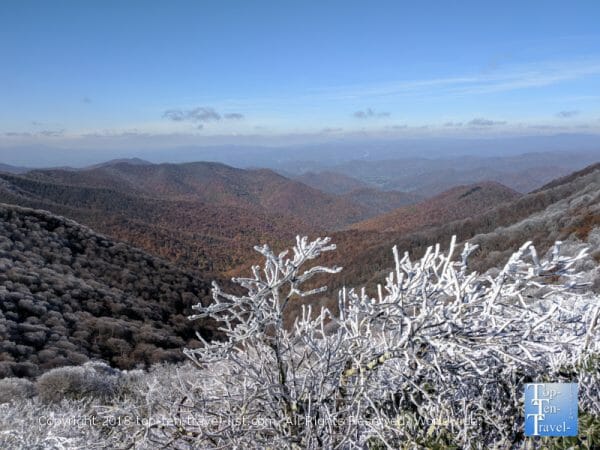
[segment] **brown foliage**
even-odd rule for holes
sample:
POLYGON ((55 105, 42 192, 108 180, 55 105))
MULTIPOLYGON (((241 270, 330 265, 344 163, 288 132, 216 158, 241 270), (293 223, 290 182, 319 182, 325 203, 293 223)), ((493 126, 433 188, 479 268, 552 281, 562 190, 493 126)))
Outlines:
POLYGON ((405 233, 420 230, 433 226, 438 226, 456 220, 478 215, 502 203, 514 200, 521 196, 517 192, 498 183, 480 183, 473 185, 456 187, 434 197, 413 205, 401 207, 386 214, 369 219, 351 226, 352 229, 386 232, 401 232, 405 233))
POLYGON ((79 171, 57 170, 34 171, 24 175, 0 174, 0 200, 22 206, 47 210, 67 217, 174 262, 205 272, 221 273, 246 263, 254 245, 260 243, 285 244, 299 234, 316 234, 327 229, 338 229, 379 212, 366 202, 324 193, 301 183, 287 179, 269 170, 242 170, 215 163, 143 165, 116 163, 93 169, 79 171))

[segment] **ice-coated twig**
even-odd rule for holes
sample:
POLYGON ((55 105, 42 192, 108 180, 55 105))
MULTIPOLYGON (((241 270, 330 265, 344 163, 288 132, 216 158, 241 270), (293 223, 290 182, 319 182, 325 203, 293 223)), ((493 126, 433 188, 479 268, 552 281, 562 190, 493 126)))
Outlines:
MULTIPOLYGON (((306 305, 289 330, 283 327, 288 302, 302 301, 302 297, 324 292, 324 288, 301 289, 303 284, 319 273, 336 273, 342 269, 314 266, 304 271, 301 266, 336 247, 326 238, 311 241, 299 236, 292 251, 275 254, 267 245, 256 247, 266 260, 262 267, 253 267, 251 277, 233 279, 247 291, 242 295, 227 294, 214 284, 212 305, 197 304, 192 318, 208 317, 220 322, 225 341, 205 342, 201 347, 184 351, 200 368, 198 375, 204 381, 195 396, 196 407, 189 412, 198 416, 218 416, 228 427, 192 430, 192 445, 215 447, 242 447, 246 445, 294 448, 362 448, 372 446, 399 447, 409 441, 424 446, 452 435, 453 444, 462 448, 508 448, 518 436, 514 419, 520 414, 519 389, 524 380, 557 375, 567 367, 584 367, 600 352, 600 305, 597 297, 572 289, 582 285, 573 265, 588 254, 584 251, 573 257, 561 255, 558 241, 547 259, 541 258, 529 241, 519 248, 495 277, 469 271, 468 258, 478 247, 466 243, 457 261, 453 260, 457 245, 454 237, 447 251, 433 245, 417 262, 393 248, 395 268, 377 288, 375 297, 370 297, 365 289, 342 288, 338 295, 338 312, 306 305)), ((598 414, 598 379, 580 374, 581 403, 598 414)))

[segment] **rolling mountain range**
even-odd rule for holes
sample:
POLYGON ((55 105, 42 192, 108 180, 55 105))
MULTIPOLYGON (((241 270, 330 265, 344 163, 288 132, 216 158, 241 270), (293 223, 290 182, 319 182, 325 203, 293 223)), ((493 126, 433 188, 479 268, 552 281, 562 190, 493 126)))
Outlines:
MULTIPOLYGON (((96 169, 100 168, 113 166, 120 163, 123 163, 131 165, 152 165, 152 163, 148 161, 144 160, 140 158, 119 158, 96 164, 85 167, 85 169, 96 169)), ((72 170, 77 170, 76 168, 72 170)))
POLYGON ((383 191, 373 188, 360 188, 342 195, 342 197, 350 201, 361 205, 368 210, 368 216, 373 217, 403 206, 413 204, 423 199, 423 196, 417 193, 396 191, 383 191))
POLYGON ((34 171, 27 174, 27 178, 46 183, 56 183, 71 186, 102 188, 109 188, 125 194, 172 201, 194 201, 223 206, 244 208, 252 211, 267 212, 298 218, 303 217, 306 225, 330 229, 347 225, 368 214, 363 208, 337 196, 329 195, 296 181, 290 180, 267 169, 251 170, 238 169, 218 163, 201 163, 146 165, 136 165, 128 163, 117 163, 95 169, 75 171, 58 171, 54 170, 34 171))
MULTIPOLYGON (((310 227, 280 215, 270 214, 264 210, 205 203, 201 201, 160 199, 133 193, 123 193, 127 188, 87 187, 33 179, 0 175, 0 201, 38 209, 44 209, 76 220, 99 231, 191 268, 207 272, 220 272, 243 262, 243 257, 251 247, 247 242, 260 242, 266 236, 288 240, 302 229, 310 227)), ((110 186, 110 177, 105 184, 110 186)), ((114 180, 114 187, 119 180, 114 180)))
POLYGON ((381 190, 350 176, 330 171, 317 172, 308 172, 300 176, 292 178, 314 188, 327 193, 339 195, 343 198, 349 201, 360 205, 367 209, 369 216, 375 216, 400 207, 418 202, 425 197, 416 192, 406 192, 391 190, 381 190))
POLYGON ((255 243, 268 241, 276 244, 290 241, 297 234, 315 234, 343 227, 415 200, 415 196, 398 192, 381 192, 367 187, 342 195, 328 194, 268 170, 245 170, 214 163, 164 164, 156 165, 138 161, 117 161, 83 170, 36 170, 22 175, 0 174, 0 201, 28 207, 44 209, 71 218, 102 232, 188 267, 210 272, 224 272, 246 262, 255 243))
POLYGON ((550 188, 520 197, 519 193, 498 183, 488 182, 456 187, 428 199, 415 203, 417 196, 393 191, 381 191, 368 188, 352 189, 360 184, 341 178, 348 189, 341 189, 338 177, 331 180, 343 194, 328 194, 265 169, 243 170, 216 163, 150 164, 144 161, 115 161, 84 170, 37 170, 22 175, 0 174, 0 201, 28 207, 44 209, 74 219, 94 229, 191 269, 219 277, 242 273, 258 261, 252 248, 255 243, 269 242, 274 248, 287 245, 297 234, 316 235, 333 234, 339 245, 343 261, 365 274, 364 261, 376 262, 382 257, 380 249, 391 248, 394 242, 407 242, 407 248, 417 249, 434 239, 445 239, 454 232, 464 239, 510 224, 550 204, 536 200, 550 188))
MULTIPOLYGON (((419 194, 423 198, 435 195, 459 185, 466 185, 488 181, 498 182, 521 193, 526 193, 538 188, 554 179, 568 174, 600 160, 600 151, 584 151, 564 153, 548 152, 528 153, 517 155, 483 157, 474 155, 445 157, 433 159, 418 157, 410 157, 382 160, 352 160, 328 166, 325 173, 333 173, 352 178, 369 186, 383 190, 394 190, 419 194)), ((297 165, 284 168, 294 174, 293 169, 310 171, 313 173, 305 180, 318 179, 322 173, 310 164, 297 165)))

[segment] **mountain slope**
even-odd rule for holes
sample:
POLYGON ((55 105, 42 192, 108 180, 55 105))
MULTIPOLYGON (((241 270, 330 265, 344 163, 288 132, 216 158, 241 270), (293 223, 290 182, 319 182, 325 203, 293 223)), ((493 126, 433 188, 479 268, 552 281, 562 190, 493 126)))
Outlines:
POLYGON ((414 231, 460 219, 476 215, 501 203, 519 198, 520 194, 498 183, 489 182, 472 185, 455 187, 434 197, 413 205, 401 207, 385 214, 358 223, 351 226, 352 229, 385 232, 407 232, 414 231))
POLYGON ((24 173, 30 170, 30 169, 23 167, 12 166, 10 165, 0 163, 0 172, 15 173, 24 173))
MULTIPOLYGON (((480 245, 480 249, 471 259, 471 268, 482 271, 506 262, 508 256, 531 238, 540 252, 544 252, 557 240, 566 240, 590 242, 595 260, 600 262, 600 238, 594 238, 600 229, 600 167, 595 166, 565 179, 565 182, 552 183, 546 188, 499 205, 473 216, 412 232, 385 232, 354 229, 332 233, 332 240, 337 246, 337 251, 324 255, 320 264, 342 265, 345 269, 339 274, 328 278, 331 293, 343 285, 350 286, 371 285, 375 282, 381 282, 393 267, 392 246, 397 245, 400 251, 409 251, 412 257, 420 257, 429 246, 439 243, 443 246, 448 244, 452 235, 456 235, 459 242, 471 241, 480 245)), ((314 280, 316 285, 324 280, 314 280)))
POLYGON ((600 170, 600 163, 595 163, 584 168, 578 171, 576 171, 565 176, 553 180, 535 191, 533 192, 537 192, 568 184, 596 171, 600 170))
POLYGON ((123 163, 133 165, 152 165, 153 163, 140 158, 135 157, 133 158, 125 158, 115 159, 100 163, 88 166, 84 169, 93 169, 113 166, 114 165, 123 163))
POLYGON ((372 188, 361 188, 342 195, 342 197, 354 203, 362 205, 368 212, 369 217, 373 217, 406 205, 414 204, 423 199, 420 194, 411 192, 389 191, 383 191, 372 188))
POLYGON ((164 261, 122 243, 117 243, 73 221, 41 211, 0 204, 0 377, 15 376, 33 376, 41 371, 62 365, 79 364, 91 358, 102 358, 121 368, 132 368, 139 364, 182 359, 181 347, 197 345, 195 330, 208 337, 215 335, 215 325, 206 322, 192 323, 185 318, 191 311, 190 306, 200 301, 209 301, 209 284, 202 279, 185 272, 164 261))
POLYGON ((368 216, 366 208, 338 196, 327 194, 296 181, 290 180, 270 170, 265 169, 251 170, 238 169, 217 163, 202 162, 178 164, 136 165, 121 162, 89 170, 74 171, 47 170, 28 173, 28 178, 49 183, 83 187, 109 188, 131 195, 145 196, 165 200, 191 200, 213 205, 237 207, 300 218, 308 225, 328 229, 339 228, 368 216))
MULTIPOLYGON (((269 213, 261 209, 209 204, 200 201, 157 199, 134 193, 126 194, 120 189, 80 186, 0 174, 0 201, 32 208, 43 209, 68 217, 113 237, 130 243, 154 254, 203 272, 221 272, 243 263, 255 244, 271 239, 275 242, 288 241, 303 230, 312 230, 309 226, 287 217, 269 213)), ((90 178, 90 184, 94 184, 96 180, 90 178)), ((71 172, 59 172, 68 176, 71 172)))
POLYGON ((148 164, 117 161, 94 168, 82 170, 38 170, 22 175, 0 174, 0 201, 27 207, 42 209, 71 218, 95 229, 189 268, 214 273, 223 273, 254 260, 253 246, 259 243, 283 244, 291 241, 298 234, 315 234, 337 229, 379 213, 411 198, 400 193, 385 193, 357 192, 342 196, 327 194, 296 181, 292 181, 269 170, 242 170, 215 163, 163 164, 148 164))
POLYGON ((334 194, 345 194, 358 189, 368 188, 369 185, 357 179, 347 175, 335 172, 327 171, 320 172, 307 172, 294 178, 296 180, 324 192, 334 194))
POLYGON ((544 250, 557 240, 584 243, 588 244, 590 252, 596 262, 600 264, 600 163, 551 183, 544 188, 532 194, 532 197, 557 195, 558 198, 547 207, 530 215, 522 220, 518 220, 507 226, 499 227, 490 232, 482 232, 472 238, 470 242, 479 245, 481 249, 476 256, 473 266, 482 270, 497 266, 498 262, 509 257, 510 251, 526 240, 531 240, 544 250))

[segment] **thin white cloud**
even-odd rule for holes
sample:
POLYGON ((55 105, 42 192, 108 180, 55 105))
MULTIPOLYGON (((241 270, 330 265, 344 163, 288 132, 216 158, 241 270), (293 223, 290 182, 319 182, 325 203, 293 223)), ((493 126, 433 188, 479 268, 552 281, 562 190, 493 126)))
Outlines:
POLYGON ((471 127, 489 127, 499 125, 505 125, 507 121, 498 121, 482 118, 475 118, 468 122, 467 125, 471 127))
POLYGON ((191 109, 170 109, 163 112, 162 117, 174 122, 189 122, 195 125, 197 129, 202 129, 207 122, 215 122, 223 120, 240 120, 244 118, 243 114, 237 112, 221 114, 211 107, 196 107, 191 109))
POLYGON ((360 119, 384 118, 390 116, 390 112, 382 112, 376 111, 371 108, 367 108, 366 110, 362 110, 356 111, 353 113, 353 117, 360 119))
POLYGON ((560 111, 555 115, 559 118, 571 118, 576 116, 580 114, 580 111, 576 110, 562 110, 564 111, 560 111))
POLYGON ((65 129, 60 129, 56 130, 46 129, 48 130, 43 130, 28 132, 21 132, 9 131, 1 133, 4 137, 13 138, 60 138, 65 136, 65 129))
POLYGON ((600 61, 587 61, 552 62, 515 66, 491 73, 429 79, 348 86, 335 86, 311 91, 316 96, 322 96, 334 98, 339 100, 348 99, 418 95, 434 96, 456 96, 477 95, 548 86, 564 82, 600 75, 600 61))
MULTIPOLYGON (((600 58, 575 60, 535 62, 530 64, 512 65, 504 64, 493 71, 485 73, 478 71, 437 78, 405 80, 349 85, 338 85, 315 87, 284 95, 267 95, 256 97, 242 97, 225 99, 203 99, 202 102, 212 102, 222 109, 253 111, 253 115, 261 117, 269 116, 274 111, 285 111, 287 106, 303 110, 321 111, 324 102, 350 105, 358 103, 370 104, 372 108, 381 108, 385 111, 396 106, 398 101, 406 100, 423 102, 429 99, 452 99, 514 91, 541 88, 591 77, 600 76, 600 58)), ((187 113, 194 110, 193 105, 187 110, 162 110, 175 121, 187 119, 187 113)), ((594 100, 596 95, 587 95, 576 100, 594 100)), ((222 118, 228 118, 223 113, 222 118)))

